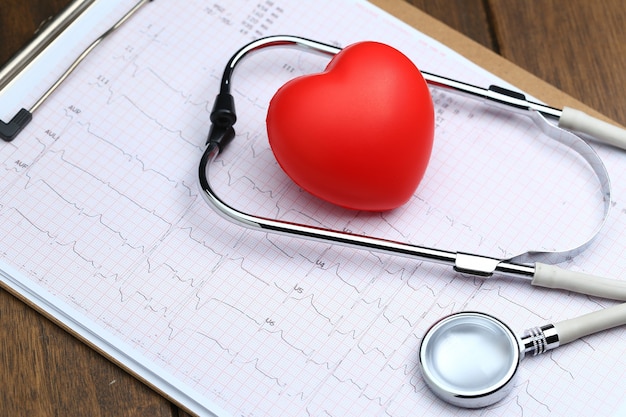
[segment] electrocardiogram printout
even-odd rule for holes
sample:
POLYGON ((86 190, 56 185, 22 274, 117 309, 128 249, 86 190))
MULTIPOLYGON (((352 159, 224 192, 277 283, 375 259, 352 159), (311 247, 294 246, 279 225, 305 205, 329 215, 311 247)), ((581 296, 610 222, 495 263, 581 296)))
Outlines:
MULTIPOLYGON (((363 1, 301 0, 175 1, 161 0, 149 4, 95 51, 37 113, 31 125, 11 143, 0 144, 0 253, 3 283, 26 296, 196 414, 241 416, 588 415, 618 415, 625 412, 626 336, 621 328, 576 342, 541 357, 524 359, 513 393, 497 405, 478 411, 461 410, 438 401, 425 386, 418 369, 417 352, 423 333, 440 317, 461 310, 479 310, 498 316, 520 334, 523 329, 580 315, 613 304, 606 300, 531 287, 529 281, 498 278, 484 280, 460 274, 445 266, 252 231, 226 222, 203 201, 197 185, 197 170, 209 127, 209 115, 225 63, 236 50, 253 39, 272 34, 294 34, 342 46, 363 40, 384 41, 408 55, 423 70, 483 86, 502 82, 421 33, 363 1)), ((432 88, 436 111, 436 135, 433 156, 423 182, 409 203, 391 212, 371 214, 335 208, 312 197, 294 185, 279 168, 269 148, 263 122, 268 103, 277 88, 292 77, 323 70, 329 59, 296 50, 274 49, 251 56, 236 72, 233 87, 238 113, 235 140, 217 160, 213 181, 222 199, 243 210, 277 218, 444 249, 507 257, 532 249, 565 249, 585 240, 600 220, 603 201, 595 175, 576 154, 544 137, 529 119, 432 88)), ((604 230, 588 251, 569 262, 567 268, 618 278, 626 271, 626 154, 607 147, 597 147, 613 180, 612 210, 604 230)))

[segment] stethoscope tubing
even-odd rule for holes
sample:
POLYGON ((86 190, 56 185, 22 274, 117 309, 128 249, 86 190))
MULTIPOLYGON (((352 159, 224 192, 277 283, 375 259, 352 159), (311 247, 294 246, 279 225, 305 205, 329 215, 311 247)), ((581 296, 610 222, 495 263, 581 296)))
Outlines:
MULTIPOLYGON (((626 301, 626 282, 597 277, 589 274, 573 273, 553 265, 572 258, 587 248, 601 229, 608 215, 610 207, 610 183, 608 173, 597 153, 584 141, 575 135, 548 122, 536 107, 530 108, 523 95, 500 87, 491 87, 487 90, 461 83, 445 87, 455 91, 472 89, 471 94, 500 106, 504 105, 529 116, 544 133, 559 142, 568 146, 581 155, 593 170, 599 180, 603 198, 603 219, 589 239, 580 246, 563 251, 553 252, 530 251, 508 259, 501 259, 460 252, 455 252, 353 234, 306 225, 265 218, 238 210, 221 199, 210 184, 209 166, 235 136, 233 126, 236 121, 234 99, 230 93, 234 69, 246 57, 268 47, 291 46, 332 57, 342 50, 338 47, 294 36, 279 35, 256 40, 243 47, 229 60, 224 71, 220 90, 211 113, 212 125, 206 148, 200 162, 198 175, 203 197, 215 211, 231 222, 253 229, 384 253, 412 258, 417 260, 451 265, 456 271, 476 276, 489 277, 495 274, 529 279, 533 285, 564 289, 601 297, 626 301)), ((428 74, 433 86, 439 87, 451 80, 428 74)), ((539 104, 547 116, 556 117, 557 110, 539 104)))

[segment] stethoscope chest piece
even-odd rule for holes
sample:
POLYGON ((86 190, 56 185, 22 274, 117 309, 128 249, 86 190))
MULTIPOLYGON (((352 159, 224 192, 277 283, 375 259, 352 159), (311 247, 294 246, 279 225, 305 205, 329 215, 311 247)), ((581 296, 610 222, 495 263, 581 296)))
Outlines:
POLYGON ((470 312, 462 312, 445 317, 431 327, 422 340, 419 353, 419 362, 422 374, 427 386, 439 397, 446 402, 465 408, 480 408, 496 403, 505 397, 513 387, 513 379, 521 359, 521 351, 518 339, 508 326, 491 316, 482 313, 470 312))

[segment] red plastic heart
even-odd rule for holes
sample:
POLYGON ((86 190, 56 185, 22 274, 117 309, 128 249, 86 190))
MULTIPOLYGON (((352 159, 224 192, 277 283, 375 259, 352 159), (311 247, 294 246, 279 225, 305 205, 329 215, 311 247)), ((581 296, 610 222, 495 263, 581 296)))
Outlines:
POLYGON ((267 130, 271 148, 281 167, 294 182, 312 194, 337 205, 357 210, 382 211, 393 209, 405 203, 412 196, 424 175, 431 153, 434 135, 434 112, 432 100, 426 83, 419 70, 405 55, 390 46, 375 42, 361 42, 345 48, 331 60, 324 72, 295 78, 280 88, 271 100, 267 116, 267 130))

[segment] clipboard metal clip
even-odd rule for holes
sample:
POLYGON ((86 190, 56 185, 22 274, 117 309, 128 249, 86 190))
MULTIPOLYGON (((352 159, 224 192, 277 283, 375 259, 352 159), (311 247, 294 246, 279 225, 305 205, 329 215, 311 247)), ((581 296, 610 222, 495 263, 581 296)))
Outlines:
POLYGON ((23 129, 32 119, 32 113, 23 108, 7 123, 1 120, 0 121, 0 136, 4 141, 9 142, 13 140, 23 129))
MULTIPOLYGON (((17 75, 41 52, 66 28, 82 14, 95 0, 76 0, 60 14, 22 50, 16 54, 0 72, 0 91, 17 75)), ((21 108, 15 116, 8 122, 0 121, 0 138, 7 142, 12 141, 32 120, 33 114, 68 77, 89 54, 107 37, 115 31, 129 19, 144 5, 153 0, 141 0, 111 27, 94 41, 80 54, 57 80, 37 101, 30 109, 21 108)))

